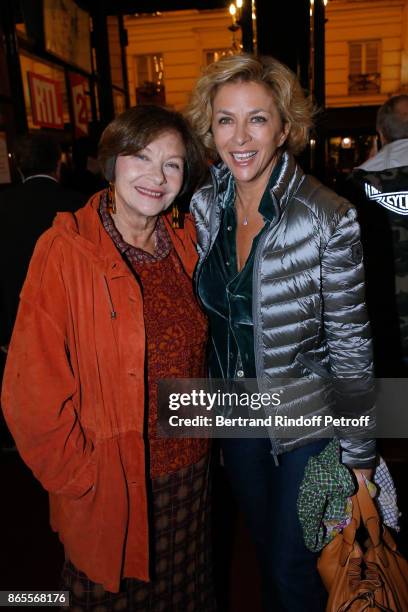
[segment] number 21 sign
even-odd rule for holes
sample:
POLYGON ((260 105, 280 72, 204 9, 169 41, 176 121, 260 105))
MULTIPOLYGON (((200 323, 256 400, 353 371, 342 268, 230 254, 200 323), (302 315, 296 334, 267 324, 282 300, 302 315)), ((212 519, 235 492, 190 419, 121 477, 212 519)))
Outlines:
POLYGON ((69 73, 69 80, 70 84, 74 118, 75 137, 78 138, 88 135, 88 122, 87 97, 86 90, 89 88, 88 79, 76 73, 69 73))

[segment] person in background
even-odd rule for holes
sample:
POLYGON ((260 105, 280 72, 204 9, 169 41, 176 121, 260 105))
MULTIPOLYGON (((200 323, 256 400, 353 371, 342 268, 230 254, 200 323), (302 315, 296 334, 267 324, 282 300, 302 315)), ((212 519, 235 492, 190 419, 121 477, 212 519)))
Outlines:
POLYGON ((67 172, 67 184, 69 184, 77 190, 85 194, 89 197, 98 191, 106 187, 106 182, 101 173, 101 169, 97 159, 97 139, 88 135, 75 140, 72 146, 71 163, 70 172, 67 172))
MULTIPOLYGON (((215 162, 210 180, 192 198, 191 209, 197 228, 199 259, 196 274, 197 291, 209 317, 211 339, 209 361, 211 378, 227 380, 256 379, 259 392, 268 393, 282 379, 292 379, 287 385, 290 401, 283 399, 275 414, 290 417, 321 415, 372 414, 372 355, 369 325, 364 302, 364 280, 359 228, 353 206, 311 177, 305 175, 293 156, 306 146, 313 112, 294 74, 275 59, 240 55, 228 57, 210 65, 196 84, 187 116, 215 162)), ((221 447, 225 468, 233 491, 246 518, 259 556, 265 610, 277 612, 324 612, 327 597, 316 569, 316 556, 306 549, 295 505, 308 458, 322 451, 333 431, 322 426, 312 434, 308 430, 297 438, 281 438, 272 431, 269 439, 221 439, 221 447)), ((351 468, 359 468, 369 477, 376 460, 374 439, 349 439, 341 429, 342 462, 351 468)))
POLYGON ((404 94, 391 98, 379 108, 376 125, 381 147, 378 152, 353 171, 347 183, 348 190, 347 195, 356 206, 361 226, 367 285, 367 302, 372 328, 374 352, 374 363, 377 376, 388 377, 406 377, 408 373, 408 95, 404 94))
POLYGON ((195 297, 191 278, 197 259, 193 221, 187 216, 183 228, 172 228, 172 207, 179 194, 193 191, 206 168, 202 146, 180 114, 159 107, 139 106, 126 111, 107 126, 99 143, 99 159, 110 188, 96 194, 79 212, 59 214, 36 246, 24 287, 6 366, 2 395, 3 411, 22 457, 50 495, 51 524, 64 545, 66 560, 63 572, 63 590, 70 590, 72 610, 176 611, 207 612, 214 610, 210 550, 210 526, 208 480, 209 450, 208 439, 163 439, 157 436, 158 382, 166 378, 202 378, 208 325, 195 297))
MULTIPOLYGON (((3 374, 5 361, 19 302, 19 295, 25 279, 29 263, 36 242, 41 234, 51 226, 57 211, 73 211, 85 204, 86 198, 79 193, 62 187, 59 183, 61 156, 61 149, 54 139, 47 134, 38 132, 25 135, 17 141, 14 156, 18 172, 22 179, 22 183, 5 189, 0 192, 0 225, 1 229, 0 250, 0 382, 3 374)), ((14 444, 1 415, 0 417, 0 447, 4 449, 13 448, 14 444)))
POLYGON ((31 133, 22 137, 17 143, 14 156, 17 167, 22 179, 22 183, 0 192, 0 225, 1 229, 0 252, 0 344, 5 348, 9 343, 17 311, 20 292, 27 273, 28 265, 36 243, 41 234, 51 226, 57 211, 75 211, 85 203, 85 197, 74 191, 63 188, 59 183, 59 171, 61 155, 60 147, 50 135, 41 133, 31 133))

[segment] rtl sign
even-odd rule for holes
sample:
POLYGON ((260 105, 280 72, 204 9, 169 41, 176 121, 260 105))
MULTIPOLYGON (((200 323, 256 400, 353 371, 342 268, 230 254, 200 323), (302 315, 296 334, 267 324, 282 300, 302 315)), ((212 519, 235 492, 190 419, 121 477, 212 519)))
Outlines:
POLYGON ((43 127, 59 129, 64 129, 62 102, 62 97, 59 88, 59 82, 31 72, 28 73, 33 119, 33 124, 43 127))
POLYGON ((88 122, 87 99, 87 94, 85 93, 89 86, 86 78, 76 73, 69 73, 69 78, 71 90, 71 94, 74 116, 75 136, 77 138, 88 135, 88 122))

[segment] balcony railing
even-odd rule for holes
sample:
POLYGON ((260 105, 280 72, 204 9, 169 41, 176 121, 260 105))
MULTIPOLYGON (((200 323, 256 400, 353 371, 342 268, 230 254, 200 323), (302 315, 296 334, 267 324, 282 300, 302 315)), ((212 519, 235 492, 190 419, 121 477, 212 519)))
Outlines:
POLYGON ((349 85, 348 87, 349 93, 376 93, 380 92, 380 80, 381 74, 377 72, 367 73, 349 75, 349 85))

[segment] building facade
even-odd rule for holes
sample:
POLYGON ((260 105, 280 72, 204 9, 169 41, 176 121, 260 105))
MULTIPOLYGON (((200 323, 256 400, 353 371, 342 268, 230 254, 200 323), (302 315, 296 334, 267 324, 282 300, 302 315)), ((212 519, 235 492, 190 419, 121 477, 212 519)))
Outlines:
MULTIPOLYGON (((375 120, 377 109, 388 97, 408 90, 408 0, 329 0, 325 9, 325 112, 320 114, 321 132, 325 140, 325 164, 342 173, 347 173, 368 154, 375 138, 375 120)), ((187 103, 192 89, 204 66, 224 53, 231 52, 234 45, 230 29, 231 18, 226 9, 202 11, 192 10, 125 17, 125 26, 128 33, 127 62, 130 100, 132 104, 149 101, 163 103, 181 111, 187 103)), ((235 46, 239 43, 239 31, 236 35, 235 46)))
POLYGON ((130 100, 133 105, 139 102, 159 101, 177 110, 183 109, 187 103, 195 82, 201 73, 202 67, 215 60, 223 53, 229 52, 233 46, 232 34, 228 27, 233 23, 227 9, 203 10, 190 10, 159 13, 152 15, 125 16, 125 25, 128 35, 127 60, 130 100))
POLYGON ((327 4, 326 13, 326 99, 327 107, 377 106, 382 104, 389 96, 408 91, 408 0, 332 0, 327 4))
POLYGON ((325 48, 326 111, 325 115, 326 165, 330 170, 332 186, 341 189, 341 184, 349 172, 377 149, 377 139, 375 126, 377 109, 390 97, 408 91, 408 0, 330 0, 326 9, 325 48))

